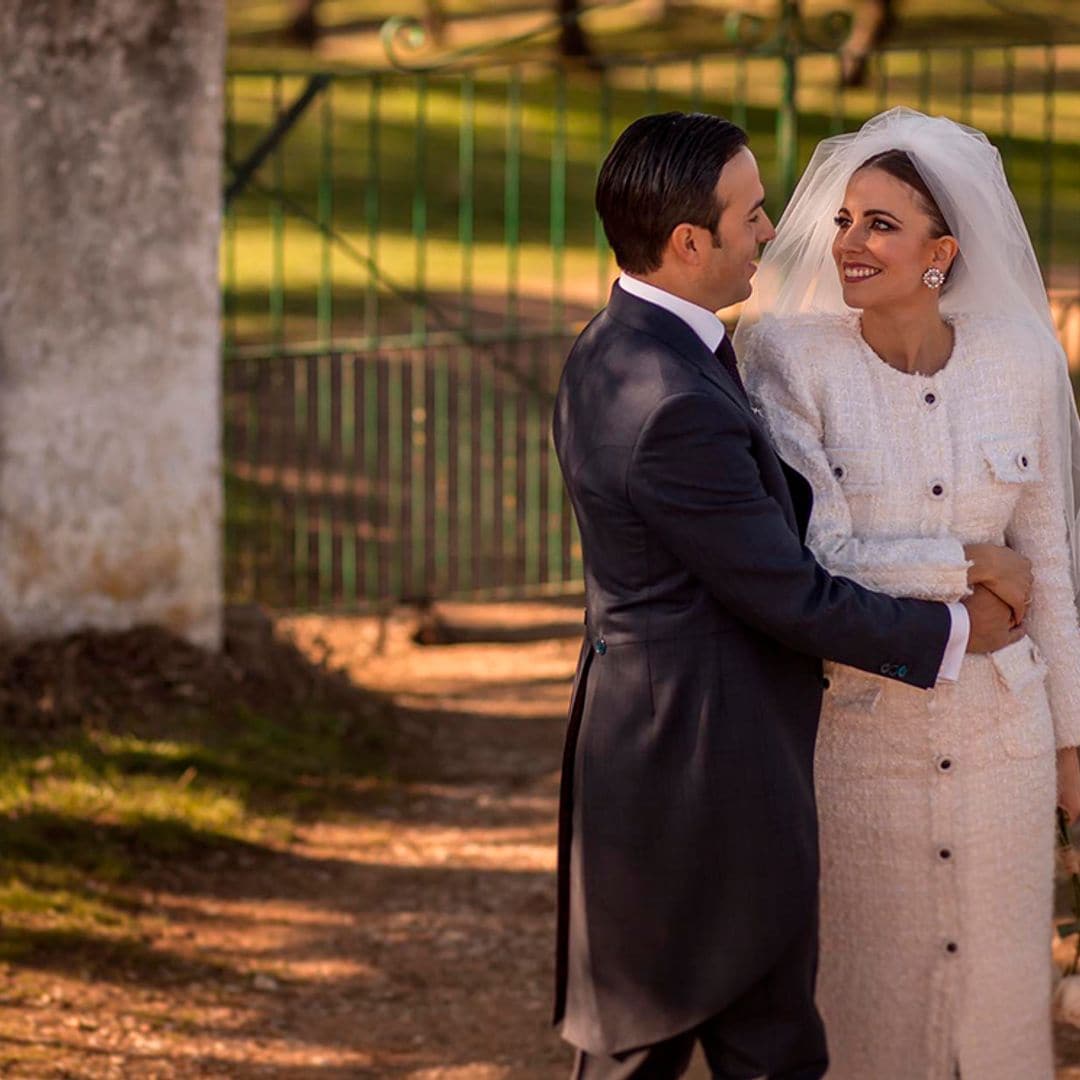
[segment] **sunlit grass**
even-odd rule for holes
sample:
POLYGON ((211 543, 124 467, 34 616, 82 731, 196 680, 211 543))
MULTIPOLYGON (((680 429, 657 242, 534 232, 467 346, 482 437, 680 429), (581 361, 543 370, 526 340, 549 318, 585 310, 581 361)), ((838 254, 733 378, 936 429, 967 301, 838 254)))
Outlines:
POLYGON ((381 756, 378 736, 367 731, 369 717, 311 712, 277 719, 241 710, 227 722, 191 709, 158 719, 152 732, 133 725, 64 728, 32 737, 6 738, 0 745, 0 919, 9 932, 0 944, 0 956, 20 952, 17 930, 80 934, 127 934, 140 908, 132 899, 131 886, 173 864, 196 866, 209 857, 230 861, 239 852, 278 847, 292 836, 298 820, 312 813, 334 813, 336 794, 355 777, 377 769, 381 756))

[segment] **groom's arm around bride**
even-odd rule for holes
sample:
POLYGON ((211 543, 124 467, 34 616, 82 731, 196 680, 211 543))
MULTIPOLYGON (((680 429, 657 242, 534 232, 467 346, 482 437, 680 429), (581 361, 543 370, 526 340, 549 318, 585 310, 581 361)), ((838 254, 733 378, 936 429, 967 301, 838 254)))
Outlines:
POLYGON ((926 689, 964 652, 994 650, 1011 640, 1009 608, 979 590, 960 607, 879 595, 823 571, 803 544, 811 506, 810 486, 778 458, 746 399, 723 326, 713 312, 748 297, 758 247, 772 236, 757 168, 742 131, 718 117, 669 114, 639 119, 619 138, 601 169, 596 204, 623 274, 606 307, 581 334, 567 362, 556 405, 554 441, 583 540, 588 631, 576 678, 565 754, 560 818, 560 896, 556 1017, 579 1052, 576 1070, 582 1077, 679 1076, 700 1039, 715 1077, 819 1078, 827 1062, 823 1031, 813 1002, 818 864, 812 766, 824 657, 926 689))

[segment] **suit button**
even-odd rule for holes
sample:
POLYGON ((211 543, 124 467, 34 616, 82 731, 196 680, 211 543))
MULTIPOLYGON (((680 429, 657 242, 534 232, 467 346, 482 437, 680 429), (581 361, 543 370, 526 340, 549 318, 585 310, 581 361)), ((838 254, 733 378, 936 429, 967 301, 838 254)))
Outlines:
POLYGON ((926 392, 924 396, 924 402, 929 406, 933 406, 937 400, 936 395, 932 392, 926 392))
POLYGON ((931 488, 932 497, 939 498, 943 497, 945 491, 944 486, 941 482, 935 482, 931 488))
POLYGON ((941 848, 938 853, 939 857, 942 861, 947 861, 951 859, 952 853, 950 849, 946 848, 941 848))
POLYGON ((936 762, 936 766, 939 771, 945 774, 953 769, 953 761, 951 758, 943 756, 938 758, 936 762))
POLYGON ((594 644, 594 650, 599 655, 604 655, 607 650, 607 644, 604 638, 600 636, 594 644))
POLYGON ((883 675, 889 675, 891 672, 892 665, 886 663, 881 665, 880 672, 883 675))
POLYGON ((907 665, 901 665, 897 668, 896 675, 901 679, 905 678, 908 673, 908 669, 907 665))
POLYGON ((947 952, 951 954, 956 954, 959 950, 959 945, 955 942, 949 941, 945 947, 947 952))

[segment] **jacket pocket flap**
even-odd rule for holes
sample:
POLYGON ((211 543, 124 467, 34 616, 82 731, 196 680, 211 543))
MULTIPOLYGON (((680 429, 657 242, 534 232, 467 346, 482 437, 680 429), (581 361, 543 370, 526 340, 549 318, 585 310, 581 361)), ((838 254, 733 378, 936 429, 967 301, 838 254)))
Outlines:
POLYGON ((1035 643, 1029 637, 1025 637, 989 655, 1000 678, 1013 693, 1019 692, 1037 680, 1045 679, 1047 668, 1035 643))
POLYGON ((882 481, 882 455, 880 450, 865 448, 843 447, 825 447, 825 452, 834 478, 845 488, 865 488, 879 486, 882 481))
POLYGON ((984 455, 996 479, 1006 483, 1019 483, 1037 481, 1041 479, 1037 438, 1030 436, 1014 436, 983 439, 981 444, 984 455))

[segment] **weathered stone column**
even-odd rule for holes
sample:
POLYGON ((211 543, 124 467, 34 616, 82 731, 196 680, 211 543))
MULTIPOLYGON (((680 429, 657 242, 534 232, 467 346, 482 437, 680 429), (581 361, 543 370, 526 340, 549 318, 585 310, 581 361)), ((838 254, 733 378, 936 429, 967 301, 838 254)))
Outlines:
POLYGON ((215 646, 221 635, 218 283, 217 279, 225 0, 5 0, 0 6, 0 634, 10 637, 53 636, 89 626, 118 629, 145 623, 161 624, 199 643, 215 646))

